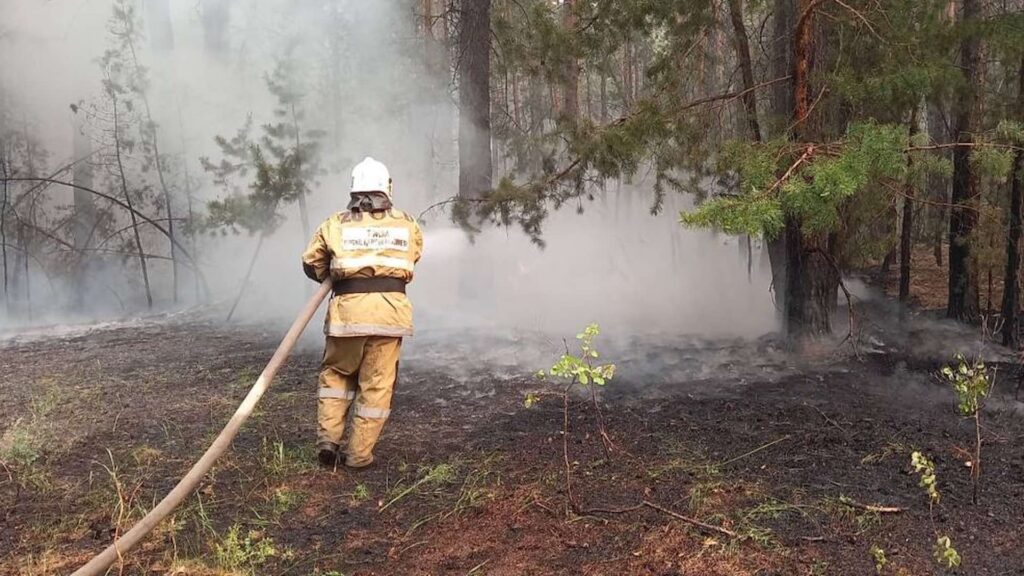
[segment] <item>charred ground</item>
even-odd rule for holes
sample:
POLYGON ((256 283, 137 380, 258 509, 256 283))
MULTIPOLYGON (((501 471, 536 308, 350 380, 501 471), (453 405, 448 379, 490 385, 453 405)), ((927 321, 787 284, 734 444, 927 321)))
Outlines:
MULTIPOLYGON (((873 574, 872 545, 886 549, 889 573, 939 573, 931 557, 936 529, 950 536, 963 558, 962 575, 1024 574, 1020 535, 1024 529, 1024 427, 1014 395, 1015 369, 1007 364, 997 375, 997 396, 986 413, 982 503, 972 507, 965 453, 972 439, 971 425, 956 415, 952 398, 933 377, 937 359, 869 339, 860 356, 826 354, 798 365, 772 342, 624 346, 645 351, 621 360, 620 377, 607 388, 602 401, 607 427, 618 448, 608 457, 596 436, 595 412, 584 396, 571 406, 570 443, 573 477, 585 513, 568 511, 564 492, 561 401, 547 400, 527 410, 523 395, 540 387, 521 357, 502 367, 479 351, 526 344, 510 338, 459 346, 450 334, 429 336, 404 360, 395 413, 387 428, 376 468, 359 474, 317 469, 312 463, 318 352, 309 346, 290 360, 256 414, 197 494, 136 551, 126 557, 122 573, 254 574, 873 574), (932 515, 908 463, 911 450, 923 450, 936 460, 943 499, 932 515), (696 528, 663 512, 635 505, 643 501, 736 533, 734 538, 696 528), (876 513, 861 506, 898 507, 898 513, 876 513), (458 374, 440 368, 461 357, 458 374)), ((67 574, 148 510, 174 483, 220 429, 269 356, 279 336, 275 329, 224 327, 205 321, 176 319, 115 326, 61 337, 9 342, 0 350, 4 467, 0 481, 0 574, 67 574)))

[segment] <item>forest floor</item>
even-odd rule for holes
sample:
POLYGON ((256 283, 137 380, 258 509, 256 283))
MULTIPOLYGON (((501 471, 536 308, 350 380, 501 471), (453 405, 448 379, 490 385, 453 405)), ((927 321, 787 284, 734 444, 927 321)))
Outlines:
MULTIPOLYGON (((609 340, 604 357, 620 363, 618 375, 601 396, 605 425, 616 449, 605 455, 591 399, 582 395, 570 404, 569 462, 580 511, 567 507, 560 398, 524 407, 526 392, 548 389, 530 374, 556 360, 560 343, 534 356, 515 354, 533 341, 522 335, 476 337, 451 333, 424 334, 403 361, 401 382, 374 468, 361 472, 320 469, 314 464, 316 335, 289 361, 259 409, 196 494, 112 574, 191 574, 330 575, 439 574, 874 575, 873 546, 885 549, 885 574, 942 574, 932 557, 937 534, 948 535, 964 562, 953 574, 1024 575, 1024 409, 1015 399, 1016 366, 998 364, 997 391, 983 416, 983 471, 979 505, 972 505, 967 452, 973 444, 973 422, 958 417, 952 395, 934 375, 958 340, 930 326, 898 337, 876 327, 855 356, 846 345, 793 358, 771 338, 732 342, 609 340), (942 501, 932 511, 909 462, 913 450, 921 450, 935 460, 942 501), (677 516, 698 520, 714 528, 701 528, 677 516)), ((67 574, 112 541, 167 492, 219 431, 265 363, 281 335, 278 328, 171 318, 0 341, 0 574, 67 574)))

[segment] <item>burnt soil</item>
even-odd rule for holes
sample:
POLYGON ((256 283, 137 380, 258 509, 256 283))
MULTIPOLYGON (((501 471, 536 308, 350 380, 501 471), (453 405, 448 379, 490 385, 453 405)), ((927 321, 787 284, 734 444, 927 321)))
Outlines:
MULTIPOLYGON (((258 410, 197 493, 112 574, 593 574, 718 575, 875 574, 872 546, 886 550, 885 574, 944 574, 932 558, 936 534, 948 535, 964 561, 952 574, 1024 575, 1024 418, 1014 397, 1016 367, 1000 366, 997 393, 983 416, 983 473, 979 505, 971 505, 969 454, 974 438, 973 422, 957 416, 952 396, 934 376, 935 360, 888 348, 798 361, 776 350, 772 362, 731 370, 727 362, 688 379, 647 381, 665 359, 700 358, 708 346, 650 348, 626 362, 599 400, 613 450, 605 454, 592 401, 585 395, 571 398, 568 448, 577 510, 568 505, 562 442, 562 399, 548 395, 530 409, 523 405, 526 392, 559 390, 537 381, 525 367, 495 366, 457 348, 430 356, 446 339, 439 336, 405 358, 395 403, 372 469, 359 472, 320 469, 313 464, 317 349, 308 345, 291 358, 258 410), (932 511, 909 462, 914 449, 934 458, 942 500, 932 511), (734 537, 690 524, 666 510, 734 533, 734 537), (870 506, 894 507, 897 512, 874 512, 870 506), (457 374, 444 365, 462 359, 457 374)), ((105 546, 168 491, 222 427, 278 343, 280 329, 178 319, 115 325, 80 333, 0 343, 0 428, 5 459, 0 475, 0 574, 67 574, 105 546)), ((770 341, 719 344, 737 357, 758 357, 776 345, 770 341)))

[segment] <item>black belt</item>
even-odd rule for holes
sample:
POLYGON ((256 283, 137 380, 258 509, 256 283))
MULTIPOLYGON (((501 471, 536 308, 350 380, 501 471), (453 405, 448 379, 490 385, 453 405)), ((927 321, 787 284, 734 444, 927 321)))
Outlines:
POLYGON ((352 278, 335 281, 333 285, 334 295, 340 295, 362 293, 406 293, 406 282, 398 278, 386 277, 384 278, 352 278))

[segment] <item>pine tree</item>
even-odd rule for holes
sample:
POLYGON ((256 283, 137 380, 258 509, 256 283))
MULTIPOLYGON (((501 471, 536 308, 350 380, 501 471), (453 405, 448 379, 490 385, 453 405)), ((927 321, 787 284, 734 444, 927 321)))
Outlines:
POLYGON ((227 193, 226 197, 208 203, 204 229, 258 234, 258 240, 240 289, 228 314, 228 321, 232 318, 257 262, 265 238, 276 230, 284 219, 279 210, 283 204, 298 203, 304 240, 310 237, 309 221, 305 201, 308 191, 319 171, 320 142, 325 133, 319 130, 303 130, 302 125, 305 115, 302 105, 303 93, 296 77, 295 64, 291 51, 287 50, 278 60, 273 72, 265 77, 268 90, 277 98, 272 113, 273 121, 261 125, 262 133, 257 143, 252 134, 253 121, 251 116, 232 138, 218 136, 214 139, 223 156, 216 163, 205 157, 201 159, 204 168, 227 193))
POLYGON ((124 76, 122 85, 142 104, 142 121, 138 126, 140 133, 140 140, 148 162, 155 170, 162 198, 163 206, 167 216, 167 226, 169 233, 169 244, 173 275, 172 282, 172 300, 178 303, 179 277, 179 262, 175 239, 175 218, 173 208, 173 196, 168 183, 169 179, 164 166, 166 161, 160 153, 159 126, 155 121, 149 97, 150 82, 147 68, 141 64, 138 51, 142 38, 139 22, 133 4, 126 0, 117 0, 114 6, 110 27, 110 31, 115 40, 115 45, 107 51, 104 57, 107 66, 117 69, 115 73, 124 76))

